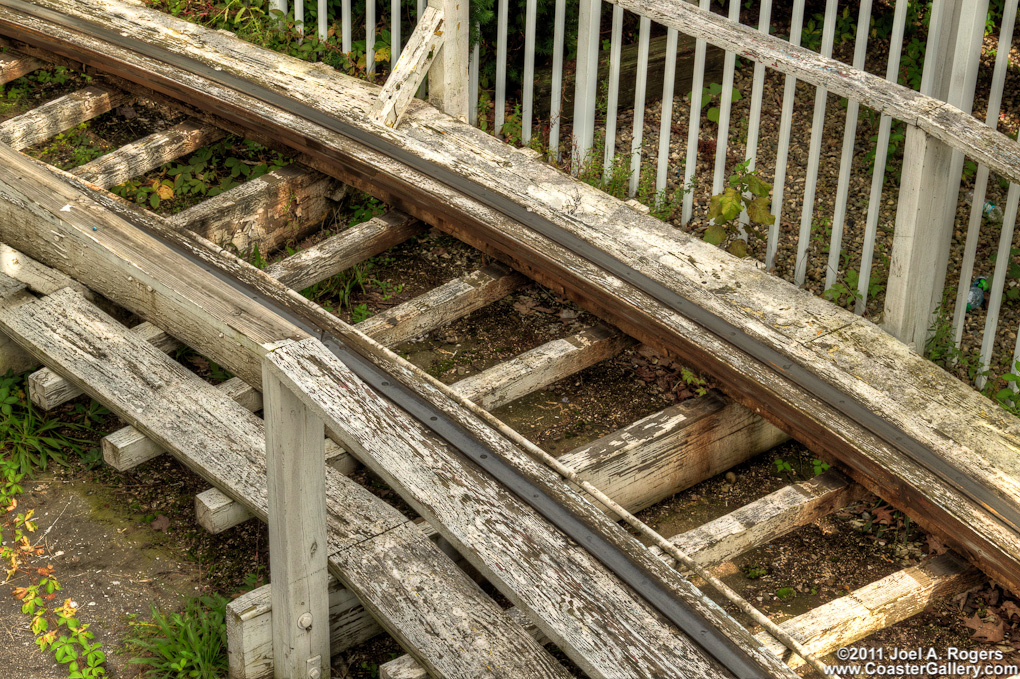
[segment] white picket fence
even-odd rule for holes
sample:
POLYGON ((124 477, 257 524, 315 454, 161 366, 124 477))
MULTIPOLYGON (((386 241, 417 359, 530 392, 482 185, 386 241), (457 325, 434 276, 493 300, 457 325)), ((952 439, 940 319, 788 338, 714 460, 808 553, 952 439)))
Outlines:
MULTIPOLYGON (((884 297, 884 327, 897 336, 922 348, 936 307, 942 300, 964 160, 974 160, 973 197, 957 279, 947 282, 958 291, 952 303, 952 336, 957 345, 977 346, 974 336, 964 336, 967 294, 974 274, 981 229, 1002 229, 986 309, 971 313, 985 318, 979 358, 985 367, 1008 357, 993 357, 1020 193, 1015 182, 1010 184, 1001 227, 982 219, 991 170, 964 135, 936 134, 944 149, 930 149, 931 135, 891 108, 882 113, 873 147, 864 149, 857 139, 861 107, 882 110, 869 96, 831 89, 833 61, 802 68, 792 47, 800 44, 807 20, 804 0, 794 0, 787 39, 772 37, 773 0, 757 0, 754 29, 764 42, 747 49, 748 33, 737 29, 744 0, 728 0, 723 24, 707 15, 712 0, 699 0, 698 7, 669 0, 607 0, 608 8, 599 0, 554 0, 552 63, 536 64, 537 0, 525 0, 524 55, 520 94, 508 91, 509 0, 497 0, 496 60, 493 90, 495 131, 502 130, 508 112, 520 106, 520 141, 526 145, 538 133, 553 159, 560 160, 564 69, 569 66, 565 32, 566 18, 576 10, 578 19, 573 120, 569 145, 576 169, 598 149, 607 175, 617 155, 619 114, 631 108, 629 191, 634 195, 646 172, 653 172, 656 192, 694 181, 700 156, 711 162, 711 194, 721 193, 737 160, 746 159, 772 184, 772 214, 777 218, 769 230, 763 258, 766 267, 793 260, 788 275, 799 286, 809 280, 809 267, 824 263, 824 291, 847 282, 848 262, 856 263, 855 311, 865 313, 875 266, 883 200, 897 202, 895 236, 884 297), (822 158, 822 143, 830 92, 848 99, 835 190, 816 197, 822 158), (675 111, 689 93, 675 90, 678 35, 697 37, 686 128, 686 151, 682 165, 670 160, 675 111), (644 143, 650 35, 666 32, 666 54, 657 145, 644 143), (772 69, 785 77, 774 162, 759 163, 765 83, 772 69), (702 121, 706 50, 710 44, 725 50, 717 122, 702 121), (624 46, 624 28, 637 22, 638 64, 633 101, 620 101, 620 55, 624 46), (732 94, 737 58, 755 60, 745 127, 734 131, 732 94), (892 195, 886 174, 893 124, 899 119, 907 124, 899 195, 892 195), (875 150, 866 209, 851 202, 851 177, 863 154, 875 150), (796 87, 799 80, 816 88, 809 132, 795 125, 796 87), (536 69, 551 69, 551 103, 549 111, 537 111, 535 93, 536 69), (864 222, 863 242, 855 253, 843 239, 849 215, 864 222), (610 54, 608 82, 598 82, 598 52, 607 34, 610 54), (818 220, 831 222, 826 257, 809 246, 819 237, 818 220), (792 166, 790 150, 805 145, 807 158, 792 166), (780 239, 784 218, 792 223, 797 238, 780 239), (702 129, 714 134, 714 159, 707 151, 702 129), (793 196, 792 176, 803 182, 803 195, 793 196), (790 200, 800 203, 800 214, 786 214, 790 200), (926 197, 911 202, 908 189, 926 197)), ((988 0, 935 0, 920 92, 970 112, 974 101, 988 0)), ((350 52, 352 35, 364 30, 368 71, 373 71, 377 29, 389 26, 392 64, 410 35, 400 27, 401 2, 392 0, 386 17, 376 3, 368 1, 361 27, 353 23, 350 0, 343 1, 341 17, 327 17, 325 0, 318 0, 318 34, 325 37, 329 21, 340 22, 343 49, 350 52)), ((986 125, 997 128, 1018 1, 1006 0, 987 100, 986 125)), ((856 33, 849 63, 838 65, 844 75, 862 72, 869 52, 873 0, 856 0, 852 5, 856 33)), ((900 70, 909 0, 896 0, 884 78, 894 84, 900 70)), ((832 58, 837 22, 847 29, 846 2, 826 0, 818 55, 832 58)), ((479 47, 470 49, 469 120, 475 125, 478 114, 479 47)), ((695 191, 686 192, 682 201, 681 224, 705 217, 694 213, 695 191)), ((891 86, 876 101, 905 96, 906 90, 891 86)), ((1003 166, 990 168, 1000 177, 1016 176, 1003 166)), ((303 4, 292 6, 296 20, 303 20, 303 4)), ((288 0, 273 0, 277 8, 288 11, 288 0)), ((425 0, 418 0, 417 17, 425 10, 425 0)), ((991 268, 982 260, 977 269, 991 268)))

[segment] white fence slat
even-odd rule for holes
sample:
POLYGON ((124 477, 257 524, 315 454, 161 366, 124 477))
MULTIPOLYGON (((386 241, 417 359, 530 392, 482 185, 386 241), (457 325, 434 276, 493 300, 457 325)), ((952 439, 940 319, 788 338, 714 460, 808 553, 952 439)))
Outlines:
MULTIPOLYGON (((736 55, 728 50, 725 54, 722 89, 720 99, 717 140, 712 193, 717 195, 723 191, 729 132, 729 126, 733 97, 732 91, 733 87, 736 55)), ((740 0, 730 0, 728 19, 738 23, 741 4, 740 0)))
POLYGON ((473 126, 478 126, 479 92, 479 70, 480 48, 480 41, 476 41, 473 47, 469 59, 469 124, 473 126))
MULTIPOLYGON (((837 280, 841 258, 842 244, 849 192, 849 186, 853 160, 860 102, 848 100, 843 142, 834 213, 824 289, 830 290, 837 280)), ((860 0, 853 64, 854 69, 864 70, 870 24, 872 0, 860 0)))
MULTIPOLYGON (((427 6, 427 0, 417 0, 417 6, 416 27, 418 22, 420 22, 427 6)), ((426 96, 427 92, 428 77, 426 73, 426 76, 423 80, 415 96, 423 100, 426 96)))
POLYGON ((522 125, 522 141, 524 145, 529 144, 532 136, 533 103, 534 83, 535 51, 537 0, 526 0, 525 50, 525 56, 522 88, 523 92, 522 125))
POLYGON ((556 0, 555 5, 553 57, 552 73, 549 148, 553 159, 558 162, 561 157, 559 140, 562 111, 562 86, 565 19, 565 0, 556 0))
MULTIPOLYGON (((1015 225, 1020 197, 1020 185, 1011 184, 1008 194, 993 277, 987 298, 987 311, 981 348, 980 359, 982 369, 988 369, 994 347, 1006 274, 1011 264, 1011 252, 1015 225)), ((979 389, 983 388, 985 380, 980 376, 976 382, 979 389)))
MULTIPOLYGON (((745 149, 745 158, 749 160, 748 170, 754 170, 757 164, 758 144, 764 86, 765 66, 763 62, 755 62, 754 69, 750 111, 747 138, 745 149)), ((772 0, 762 0, 759 10, 759 18, 758 31, 768 36, 770 28, 772 0)), ((749 222, 749 218, 745 210, 740 215, 739 221, 740 237, 747 239, 746 226, 749 222)))
POLYGON ((393 65, 395 65, 399 57, 402 48, 401 39, 401 0, 391 0, 391 24, 390 28, 391 44, 391 71, 393 65))
POLYGON ((294 7, 294 13, 295 25, 299 33, 299 42, 303 41, 303 36, 305 32, 304 19, 304 0, 295 0, 294 7))
POLYGON ((279 10, 286 14, 288 13, 288 4, 287 0, 273 0, 272 8, 279 10))
MULTIPOLYGON (((817 183, 817 177, 819 168, 828 92, 825 88, 816 87, 813 118, 811 132, 807 170, 795 269, 795 283, 799 286, 805 282, 807 264, 807 253, 813 222, 817 183)), ((837 0, 827 0, 822 39, 822 54, 826 57, 831 57, 833 47, 835 24, 838 6, 837 0)))
POLYGON ((645 106, 651 21, 646 17, 641 17, 640 21, 637 77, 635 92, 629 190, 629 197, 635 197, 640 179, 645 106))
POLYGON ((576 173, 590 160, 590 156, 594 137, 594 120, 597 97, 598 51, 600 40, 601 10, 601 0, 580 0, 578 27, 577 56, 574 113, 573 119, 574 129, 572 169, 576 173))
POLYGON ((609 88, 607 102, 604 167, 604 179, 608 179, 610 175, 615 156, 616 126, 617 122, 619 86, 622 43, 622 27, 624 15, 624 10, 618 5, 614 5, 613 10, 611 36, 609 88))
POLYGON ((661 104, 661 109, 656 182, 655 187, 657 198, 657 202, 665 197, 664 192, 666 188, 668 170, 670 159, 670 143, 675 83, 676 64, 678 45, 678 32, 670 27, 667 32, 666 63, 661 104))
MULTIPOLYGON (((684 186, 690 186, 693 179, 697 164, 698 144, 700 133, 700 115, 703 98, 704 72, 707 46, 703 39, 697 39, 696 43, 693 75, 687 149, 685 161, 684 186)), ((693 191, 689 191, 684 194, 681 223, 686 224, 691 220, 693 209, 693 191)), ((711 0, 701 0, 699 8, 706 11, 710 10, 711 0)))
MULTIPOLYGON (((784 92, 780 124, 780 130, 773 188, 772 213, 775 219, 769 230, 767 242, 766 263, 767 268, 773 267, 778 244, 778 236, 781 226, 786 174, 792 125, 792 118, 797 79, 787 74, 784 83, 784 92)), ((801 40, 804 8, 804 0, 795 0, 789 42, 794 45, 799 45, 801 40)))
POLYGON ((366 0, 365 9, 366 7, 366 72, 372 75, 375 71, 375 51, 376 29, 376 0, 366 0))
POLYGON ((328 38, 328 28, 329 22, 328 15, 327 0, 318 0, 317 9, 318 38, 321 42, 325 42, 328 38))
POLYGON ((349 55, 352 49, 351 45, 352 37, 351 25, 352 23, 351 0, 342 0, 342 4, 341 8, 342 14, 341 39, 342 43, 342 50, 349 55))
POLYGON ((496 80, 494 132, 498 135, 502 134, 502 129, 505 119, 506 93, 507 38, 508 16, 508 8, 509 0, 498 0, 497 35, 496 80))
MULTIPOLYGON (((877 234, 877 226, 888 157, 888 148, 892 119, 886 115, 881 115, 868 207, 860 269, 855 313, 862 315, 866 309, 877 234)), ((893 83, 897 81, 901 56, 908 0, 897 0, 895 8, 893 27, 890 39, 890 51, 885 78, 893 83)))
MULTIPOLYGON (((966 300, 971 282, 982 220, 989 173, 987 166, 980 164, 975 179, 967 232, 954 312, 953 326, 954 330, 954 342, 957 347, 961 346, 966 306, 966 300)), ((1017 0, 1007 0, 1004 8, 996 60, 994 67, 985 123, 993 129, 997 128, 1004 85, 1018 4, 1017 0)))

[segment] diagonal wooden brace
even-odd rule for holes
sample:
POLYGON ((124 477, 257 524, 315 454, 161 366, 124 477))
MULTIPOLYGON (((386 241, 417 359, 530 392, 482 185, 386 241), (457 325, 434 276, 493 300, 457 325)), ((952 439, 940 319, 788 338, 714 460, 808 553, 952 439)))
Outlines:
POLYGON ((429 5, 425 10, 405 48, 401 53, 380 93, 373 112, 379 122, 389 127, 395 127, 399 122, 444 43, 444 20, 442 10, 429 5))

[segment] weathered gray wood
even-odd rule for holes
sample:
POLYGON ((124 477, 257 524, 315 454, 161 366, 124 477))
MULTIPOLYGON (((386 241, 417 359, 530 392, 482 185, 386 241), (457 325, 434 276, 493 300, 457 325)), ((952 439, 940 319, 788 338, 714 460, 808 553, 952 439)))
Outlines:
POLYGON ((395 209, 383 215, 347 229, 310 248, 301 251, 267 267, 265 272, 293 289, 301 290, 330 277, 423 232, 424 228, 421 222, 395 209))
POLYGON ((216 488, 211 488, 200 493, 195 496, 195 510, 197 522, 210 533, 217 534, 254 517, 241 503, 236 502, 216 488))
POLYGON ((411 100, 424 79, 443 42, 443 14, 441 9, 429 5, 419 18, 413 32, 379 93, 379 98, 373 105, 373 114, 380 123, 393 128, 398 124, 411 100))
MULTIPOLYGON (((982 573, 951 554, 943 554, 921 565, 904 569, 863 587, 847 595, 784 622, 780 626, 819 656, 826 654, 921 612, 937 599, 954 595, 981 584, 985 579, 982 573)), ((776 656, 785 657, 787 650, 765 632, 757 636, 776 656)), ((792 667, 803 664, 799 657, 791 656, 788 661, 792 667)))
POLYGON ((8 50, 0 54, 0 86, 14 80, 45 66, 45 62, 12 50, 8 50))
POLYGON ((467 123, 470 103, 468 94, 469 72, 469 12, 468 4, 457 0, 428 0, 428 5, 441 11, 442 19, 442 45, 439 47, 430 71, 428 94, 429 102, 440 110, 462 122, 467 123))
MULTIPOLYGON (((48 368, 43 368, 30 375, 28 381, 30 398, 34 404, 44 410, 49 410, 78 396, 82 393, 75 385, 48 368)), ((166 353, 175 351, 182 346, 179 342, 155 326, 147 322, 143 322, 130 329, 136 335, 166 353)), ((128 467, 122 468, 118 467, 121 472, 128 467)), ((130 455, 124 459, 130 459, 130 455)))
POLYGON ((169 219, 170 224, 177 229, 191 231, 222 246, 228 245, 242 253, 251 252, 256 246, 263 255, 283 246, 288 240, 295 239, 314 230, 330 212, 331 204, 329 197, 335 190, 335 180, 294 163, 246 182, 179 213, 169 219))
POLYGON ((58 98, 6 121, 0 124, 0 142, 19 150, 46 140, 79 124, 107 112, 128 100, 128 96, 123 92, 104 87, 93 85, 58 98))
MULTIPOLYGON (((177 458, 264 520, 268 509, 265 460, 265 433, 262 421, 145 342, 138 339, 112 319, 67 289, 45 299, 14 305, 0 301, 0 329, 15 336, 58 371, 173 453, 177 458)), ((507 619, 498 607, 407 519, 354 482, 326 467, 327 522, 331 572, 355 592, 384 627, 436 675, 482 677, 568 677, 564 670, 518 626, 507 619)))
POLYGON ((501 299, 524 283, 526 279, 500 264, 491 264, 481 269, 457 278, 399 305, 380 312, 358 324, 358 329, 385 346, 392 346, 425 334, 501 299))
POLYGON ((330 661, 327 582, 326 491, 323 469, 325 464, 324 423, 268 370, 264 368, 263 381, 270 557, 270 577, 272 581, 274 674, 282 679, 294 677, 313 677, 329 671, 330 661))
MULTIPOLYGON (((590 553, 569 544, 564 535, 484 472, 429 436, 423 426, 371 391, 316 340, 303 340, 274 351, 267 359, 284 382, 342 438, 344 445, 392 486, 475 566, 542 629, 573 661, 592 677, 665 676, 679 672, 699 676, 721 676, 727 673, 689 639, 664 622, 630 590, 622 586, 590 553), (542 554, 541 564, 533 555, 542 554)), ((725 628, 729 626, 716 609, 706 607, 688 582, 675 577, 668 586, 725 628)), ((670 571, 662 570, 661 575, 671 580, 670 571)))
MULTIPOLYGON (((500 212, 394 160, 264 102, 115 45, 85 39, 52 24, 0 7, 2 31, 44 47, 60 40, 62 50, 80 60, 110 67, 163 93, 202 102, 230 102, 226 117, 251 124, 308 153, 306 162, 518 266, 639 339, 664 350, 684 354, 719 376, 728 391, 743 404, 770 403, 766 416, 820 451, 827 451, 845 462, 857 480, 898 505, 911 504, 920 526, 943 537, 1001 581, 1020 588, 1018 537, 958 490, 816 397, 651 297, 512 221, 500 212)), ((427 106, 412 103, 399 131, 367 122, 363 114, 379 91, 372 86, 174 19, 140 6, 38 0, 44 6, 136 33, 147 27, 166 49, 202 58, 209 65, 292 97, 457 173, 508 200, 527 207, 630 264, 799 363, 807 363, 828 381, 841 374, 847 382, 840 387, 869 404, 874 393, 911 380, 916 371, 905 364, 870 386, 845 375, 841 365, 802 342, 800 334, 812 328, 798 316, 825 317, 838 324, 862 323, 821 300, 814 300, 695 239, 691 239, 620 206, 618 202, 503 147, 492 137, 457 123, 427 106), (748 291, 765 291, 766 306, 748 296, 748 291), (741 285, 708 283, 735 278, 741 285)), ((959 147, 1007 178, 1020 179, 1020 145, 957 110, 862 73, 850 74, 807 50, 798 50, 680 3, 649 0, 646 14, 684 32, 765 61, 773 60, 798 78, 821 83, 831 91, 909 121, 959 147)), ((985 422, 995 408, 975 394, 968 397, 966 414, 938 409, 878 411, 967 471, 982 468, 981 458, 995 449, 1016 449, 1015 434, 970 439, 957 448, 934 433, 940 425, 924 417, 985 422)), ((1000 469, 1006 477, 1020 478, 1013 468, 1000 469)), ((1013 490, 1000 489, 1004 498, 1019 497, 1013 490)), ((228 355, 213 359, 229 366, 228 355)), ((234 351, 240 363, 248 354, 234 351)))
POLYGON ((28 256, 0 242, 0 272, 5 274, 23 283, 30 289, 40 295, 51 294, 64 287, 69 287, 77 291, 87 299, 92 300, 94 295, 87 288, 66 274, 44 265, 28 256))
POLYGON ((786 434, 742 406, 727 400, 717 393, 709 393, 702 397, 691 399, 648 416, 600 439, 570 451, 559 458, 560 462, 633 513, 689 487, 723 472, 786 440, 786 434))
MULTIPOLYGON (((230 602, 226 609, 226 618, 229 673, 229 679, 271 679, 273 673, 271 585, 265 585, 242 595, 230 602)), ((383 632, 382 628, 364 608, 356 596, 333 577, 329 577, 328 596, 331 653, 340 653, 383 632)))
POLYGON ((868 493, 859 485, 848 481, 837 472, 830 470, 808 481, 786 486, 732 512, 669 539, 701 566, 713 566, 728 560, 865 497, 868 493))
MULTIPOLYGON (((12 339, 0 331, 0 373, 5 373, 10 370, 19 373, 37 366, 38 360, 23 349, 12 339)), ((23 299, 30 295, 26 290, 25 284, 0 271, 0 302, 5 302, 11 299, 18 298, 23 299)))
MULTIPOLYGON (((119 471, 126 471, 157 457, 165 452, 164 448, 133 426, 129 425, 106 436, 101 439, 101 447, 105 462, 119 471)), ((240 379, 235 377, 215 387, 228 398, 238 403, 247 410, 252 412, 262 407, 261 393, 253 389, 240 379)))
POLYGON ((107 189, 144 174, 160 166, 193 152, 222 138, 226 133, 220 129, 194 120, 187 120, 168 129, 151 134, 72 170, 72 173, 91 183, 107 189))
POLYGON ((487 410, 494 409, 615 355, 631 343, 630 339, 603 325, 583 331, 567 338, 553 340, 475 375, 460 380, 455 387, 458 392, 487 410))

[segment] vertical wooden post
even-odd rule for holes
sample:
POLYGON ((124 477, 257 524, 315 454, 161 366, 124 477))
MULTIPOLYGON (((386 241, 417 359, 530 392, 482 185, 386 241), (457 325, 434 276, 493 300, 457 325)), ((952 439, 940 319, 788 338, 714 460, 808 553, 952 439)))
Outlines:
POLYGON ((573 127, 573 135, 572 172, 577 175, 589 158, 594 138, 594 117, 596 108, 598 65, 598 57, 601 17, 601 0, 580 0, 577 36, 577 49, 573 127))
POLYGON ((266 361, 263 365, 264 410, 266 425, 266 461, 268 481, 268 510, 272 593, 274 674, 277 679, 322 679, 329 676, 329 629, 327 583, 327 546, 326 527, 324 426, 270 370, 266 361))
POLYGON ((429 0, 429 5, 442 11, 444 25, 443 44, 429 70, 429 102, 436 107, 466 123, 468 119, 469 103, 469 0, 429 0))
MULTIPOLYGON (((918 352, 923 352, 934 313, 942 298, 958 197, 963 157, 941 142, 908 124, 904 150, 903 167, 883 325, 886 330, 906 343, 912 343, 918 352)), ((936 0, 933 6, 921 92, 966 109, 971 108, 988 0, 936 0)))

